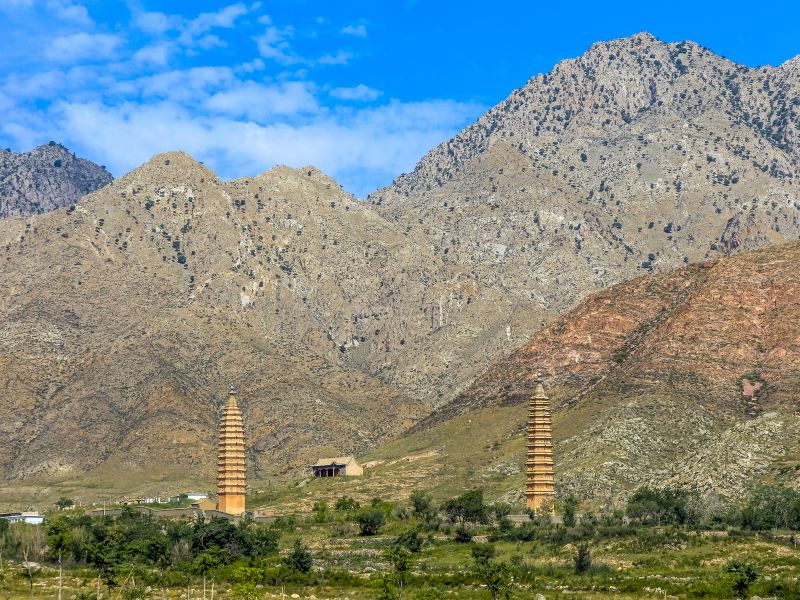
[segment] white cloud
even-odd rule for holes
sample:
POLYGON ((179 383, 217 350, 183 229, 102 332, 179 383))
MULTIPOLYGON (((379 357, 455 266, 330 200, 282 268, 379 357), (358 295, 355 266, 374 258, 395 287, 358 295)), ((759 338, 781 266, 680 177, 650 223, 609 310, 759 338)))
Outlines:
POLYGON ((237 19, 248 12, 247 7, 242 3, 237 3, 225 7, 219 11, 200 14, 194 19, 188 22, 186 29, 189 34, 194 35, 198 35, 206 32, 214 28, 230 28, 234 26, 237 19))
POLYGON ((146 100, 157 99, 168 99, 174 102, 190 105, 202 104, 209 95, 221 89, 235 85, 238 81, 232 69, 227 67, 197 67, 189 69, 168 71, 132 81, 133 89, 146 100))
POLYGON ((48 11, 59 19, 72 22, 84 26, 90 26, 94 24, 88 13, 86 7, 74 3, 67 0, 48 0, 46 4, 48 11))
POLYGON ((366 26, 362 24, 357 25, 350 25, 346 26, 340 30, 340 33, 357 37, 366 37, 367 33, 366 26))
MULTIPOLYGON (((49 2, 64 12, 47 22, 54 24, 43 39, 38 26, 18 26, 4 64, 11 66, 0 72, 0 145, 26 149, 55 138, 120 175, 159 152, 182 148, 227 178, 258 173, 278 163, 300 166, 314 164, 341 181, 345 188, 363 195, 409 169, 428 149, 456 132, 479 114, 479 106, 446 101, 406 103, 389 100, 374 106, 383 93, 362 83, 351 87, 334 87, 325 80, 326 65, 345 65, 354 55, 324 43, 342 43, 336 28, 316 28, 320 37, 307 45, 316 49, 317 55, 301 54, 295 47, 295 30, 289 25, 277 27, 267 16, 243 18, 257 3, 241 2, 191 18, 159 12, 135 12, 128 24, 91 23, 74 0, 30 0, 37 12, 49 2), (256 42, 249 56, 237 53, 238 63, 223 67, 230 52, 215 50, 227 44, 233 45, 233 36, 256 42), (36 48, 50 61, 43 66, 31 48, 36 48), (211 53, 214 61, 198 58, 203 51, 211 53), (15 65, 29 56, 35 56, 21 67, 15 65)), ((313 32, 299 31, 297 48, 304 49, 313 32)), ((11 0, 0 0, 0 10, 8 7, 11 0)), ((356 29, 341 34, 359 35, 356 29)))
POLYGON ((369 87, 363 84, 360 84, 354 87, 341 87, 335 88, 330 91, 330 96, 343 100, 368 101, 373 101, 382 95, 382 92, 369 87))
POLYGON ((177 30, 181 26, 183 19, 176 15, 168 15, 162 12, 142 12, 134 14, 133 23, 135 26, 144 32, 155 35, 160 35, 170 30, 177 30))
POLYGON ((140 30, 151 35, 162 36, 170 32, 177 32, 179 42, 188 48, 199 47, 206 50, 215 47, 223 47, 227 44, 218 36, 208 33, 214 29, 229 29, 235 27, 237 19, 249 12, 247 6, 240 2, 225 7, 215 12, 202 13, 190 20, 179 15, 172 15, 155 11, 134 13, 133 24, 140 30))
POLYGON ((136 51, 133 55, 133 60, 138 63, 155 66, 166 66, 169 61, 170 56, 174 49, 174 45, 170 43, 157 43, 151 45, 145 46, 136 51))
POLYGON ((319 107, 314 95, 310 92, 308 84, 300 82, 289 82, 274 86, 269 86, 252 82, 248 82, 238 87, 218 92, 211 96, 206 103, 207 107, 213 111, 235 117, 244 117, 251 120, 262 121, 274 115, 292 115, 300 113, 312 113, 317 111, 319 107))
POLYGON ((240 64, 235 70, 241 73, 251 73, 264 70, 266 66, 264 62, 261 58, 256 58, 251 61, 240 64))
POLYGON ((209 34, 204 36, 197 40, 197 46, 205 50, 208 50, 215 47, 227 47, 227 43, 218 36, 213 34, 209 34))
POLYGON ((354 56, 350 53, 342 50, 340 50, 334 54, 326 54, 320 57, 317 61, 318 64, 323 65, 344 65, 354 56))
POLYGON ((55 37, 50 45, 45 49, 44 54, 47 59, 58 62, 71 63, 85 60, 98 61, 111 59, 123 41, 119 36, 99 33, 95 34, 83 32, 55 37))
MULTIPOLYGON (((256 174, 276 164, 288 164, 295 167, 313 164, 340 180, 346 188, 361 195, 389 182, 399 173, 410 170, 425 152, 454 133, 479 113, 482 107, 449 101, 406 103, 394 102, 375 108, 341 112, 321 112, 295 124, 279 121, 268 124, 240 120, 231 114, 213 114, 201 117, 178 104, 165 101, 151 104, 125 103, 111 107, 96 102, 60 104, 55 108, 59 130, 46 134, 64 141, 92 157, 99 157, 117 174, 121 174, 144 162, 157 153, 173 149, 180 149, 203 161, 227 178, 256 174)), ((13 137, 30 137, 29 129, 22 127, 13 137)), ((232 108, 237 106, 231 98, 226 97, 232 108)))
POLYGON ((264 58, 276 61, 283 64, 289 64, 296 63, 301 60, 294 54, 288 41, 294 34, 294 30, 291 26, 283 28, 268 27, 262 35, 256 37, 255 39, 260 56, 264 58))

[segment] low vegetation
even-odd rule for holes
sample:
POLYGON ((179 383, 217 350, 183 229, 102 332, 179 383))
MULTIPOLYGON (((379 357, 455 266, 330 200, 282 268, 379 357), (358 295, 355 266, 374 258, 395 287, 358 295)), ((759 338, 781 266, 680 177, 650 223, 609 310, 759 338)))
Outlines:
POLYGON ((796 548, 800 517, 800 493, 784 488, 761 488, 740 506, 718 513, 708 510, 696 495, 681 490, 641 488, 632 494, 624 510, 598 513, 583 511, 578 498, 567 498, 557 519, 546 514, 510 515, 511 508, 501 503, 486 504, 482 490, 473 490, 436 505, 426 493, 415 492, 407 505, 375 498, 366 507, 344 495, 332 507, 320 501, 309 515, 277 518, 267 523, 244 520, 237 524, 218 518, 196 522, 163 520, 129 508, 119 515, 91 518, 63 501, 42 527, 0 520, 0 588, 4 598, 230 598, 253 599, 281 595, 390 599, 485 598, 567 597, 596 598, 610 596, 632 598, 665 596, 718 598, 759 597, 800 598, 800 553, 796 548))

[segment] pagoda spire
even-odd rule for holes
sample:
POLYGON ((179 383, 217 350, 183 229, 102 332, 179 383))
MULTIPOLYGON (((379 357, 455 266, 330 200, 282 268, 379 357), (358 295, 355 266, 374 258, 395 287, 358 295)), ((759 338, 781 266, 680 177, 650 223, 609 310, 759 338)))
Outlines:
POLYGON ((245 512, 246 481, 244 432, 242 416, 236 398, 236 389, 231 385, 226 404, 221 415, 220 424, 218 454, 218 510, 227 514, 239 515, 245 512))
POLYGON ((537 373, 535 391, 529 403, 527 430, 527 448, 526 471, 527 477, 525 495, 527 505, 531 510, 552 512, 555 498, 552 440, 552 422, 551 411, 548 397, 545 392, 541 374, 537 373))

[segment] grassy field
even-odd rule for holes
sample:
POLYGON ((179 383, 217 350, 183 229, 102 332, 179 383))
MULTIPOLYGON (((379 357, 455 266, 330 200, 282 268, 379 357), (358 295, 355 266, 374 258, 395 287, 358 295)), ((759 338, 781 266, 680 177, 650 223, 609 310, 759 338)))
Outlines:
MULTIPOLYGON (((376 536, 362 536, 352 513, 328 510, 302 520, 283 520, 271 527, 281 532, 278 553, 256 561, 244 558, 214 569, 206 578, 206 595, 209 599, 213 580, 215 598, 268 598, 281 597, 358 599, 401 598, 428 600, 439 598, 485 599, 493 597, 478 574, 472 548, 492 546, 494 554, 490 563, 510 565, 509 597, 532 598, 539 593, 548 598, 735 598, 735 574, 728 571, 732 560, 751 566, 757 575, 746 595, 791 599, 800 598, 800 551, 791 532, 747 533, 738 530, 699 531, 670 527, 597 526, 590 530, 550 525, 526 525, 525 539, 515 539, 525 528, 501 531, 495 526, 470 526, 471 542, 455 542, 456 527, 445 525, 428 532, 420 521, 396 506, 376 536), (402 587, 386 591, 384 579, 398 576, 388 553, 404 532, 420 531, 421 549, 407 554, 409 565, 402 587), (314 563, 309 573, 296 573, 284 567, 297 541, 310 552, 314 563), (581 543, 587 543, 592 563, 584 573, 576 574, 575 559, 581 543), (245 578, 252 585, 249 590, 236 585, 245 578)), ((202 578, 190 564, 177 562, 166 571, 141 564, 121 563, 114 573, 114 586, 109 590, 104 579, 99 586, 102 598, 203 598, 202 578)), ((21 561, 4 559, 0 579, 0 599, 58 598, 58 569, 52 560, 40 557, 32 579, 21 561)), ((98 571, 89 566, 77 566, 67 560, 64 570, 62 599, 96 597, 98 571)))

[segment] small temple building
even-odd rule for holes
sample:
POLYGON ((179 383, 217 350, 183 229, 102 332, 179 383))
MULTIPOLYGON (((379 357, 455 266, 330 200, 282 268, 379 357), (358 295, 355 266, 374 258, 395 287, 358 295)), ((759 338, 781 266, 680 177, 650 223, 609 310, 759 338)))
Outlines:
POLYGON ((245 512, 246 481, 244 432, 242 416, 236 400, 236 389, 231 387, 227 401, 221 416, 220 423, 218 454, 218 502, 217 507, 218 511, 232 515, 240 515, 245 512))
POLYGON ((321 458, 314 464, 310 466, 315 477, 323 477, 358 476, 363 476, 363 468, 357 462, 353 455, 330 458, 321 458))
POLYGON ((552 421, 550 403, 544 389, 542 376, 537 373, 535 391, 529 403, 527 430, 527 448, 526 471, 527 477, 525 494, 527 506, 532 510, 552 512, 555 499, 552 435, 552 421))

